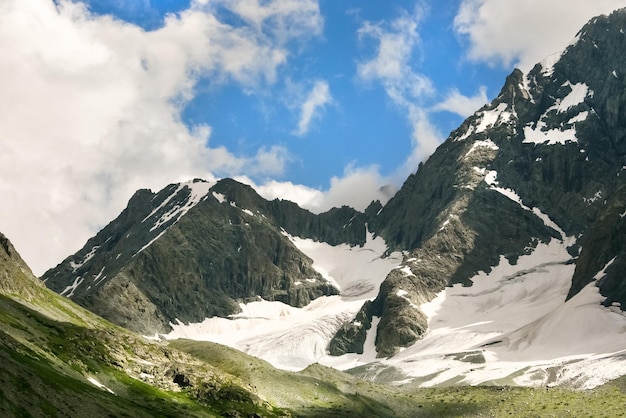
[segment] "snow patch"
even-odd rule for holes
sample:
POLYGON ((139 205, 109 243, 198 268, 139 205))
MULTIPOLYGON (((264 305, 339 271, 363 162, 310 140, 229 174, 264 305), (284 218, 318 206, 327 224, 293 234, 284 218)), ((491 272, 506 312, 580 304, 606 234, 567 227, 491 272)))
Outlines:
POLYGON ((147 248, 153 243, 157 240, 163 235, 164 235, 167 230, 168 229, 166 229, 161 232, 154 238, 146 244, 136 253, 132 256, 134 257, 143 251, 147 248))
POLYGON ((497 107, 491 110, 487 110, 482 112, 482 118, 480 122, 476 128, 474 132, 476 133, 480 133, 485 131, 489 128, 498 124, 498 122, 501 124, 509 121, 511 117, 511 112, 506 112, 507 104, 505 103, 500 103, 497 107))
POLYGON ((485 140, 479 140, 475 141, 469 151, 465 154, 464 158, 466 158, 473 152, 479 148, 485 148, 493 150, 499 150, 499 148, 494 142, 489 139, 485 140))
POLYGON ((368 298, 375 298, 378 288, 388 273, 400 264, 402 255, 396 251, 387 257, 382 256, 387 250, 387 246, 383 238, 379 237, 374 238, 373 233, 367 232, 366 242, 362 247, 345 244, 334 246, 324 243, 292 236, 283 231, 283 232, 297 248, 313 260, 313 268, 324 278, 336 287, 345 296, 356 296, 368 298))
POLYGON ((563 130, 559 129, 552 129, 545 131, 539 127, 533 128, 530 126, 524 126, 524 137, 523 143, 544 144, 550 145, 561 144, 565 144, 568 142, 577 142, 576 130, 573 128, 563 130))
POLYGON ((213 197, 220 203, 224 203, 226 200, 226 199, 225 195, 216 192, 212 192, 213 197))
POLYGON ((415 276, 411 270, 409 266, 405 266, 401 267, 397 267, 396 269, 397 269, 406 276, 415 276))
POLYGON ((190 194, 186 202, 176 205, 171 209, 160 217, 150 229, 151 232, 159 228, 164 224, 174 219, 172 225, 176 222, 192 208, 196 205, 208 194, 209 190, 215 183, 213 183, 202 181, 191 181, 179 184, 178 188, 157 208, 150 213, 142 222, 161 210, 169 201, 181 191, 188 187, 190 194))
POLYGON ((375 343, 377 335, 377 331, 379 323, 381 318, 373 315, 370 329, 367 331, 363 349, 363 353, 361 357, 361 361, 367 363, 375 361, 377 353, 375 343))
POLYGON ((74 293, 77 288, 81 285, 84 280, 81 276, 75 278, 73 283, 65 288, 60 294, 61 296, 72 297, 74 293))
POLYGON ((92 377, 90 377, 86 379, 94 385, 99 388, 107 391, 112 394, 116 394, 113 391, 104 385, 102 384, 94 378, 92 377))
POLYGON ((105 276, 103 276, 104 271, 106 266, 103 266, 99 273, 96 275, 92 281, 93 282, 97 285, 107 277, 105 276))
POLYGON ((602 197, 602 191, 600 190, 596 192, 593 197, 589 198, 583 198, 583 201, 588 204, 591 204, 601 199, 602 197))
POLYGON ((341 295, 320 297, 302 308, 295 308, 280 302, 259 301, 240 305, 242 312, 227 318, 212 317, 195 324, 171 324, 173 331, 164 337, 168 339, 187 338, 224 344, 261 358, 280 368, 288 370, 300 370, 315 362, 344 369, 374 361, 376 357, 374 345, 376 335, 377 319, 373 318, 371 327, 367 334, 365 351, 363 355, 351 354, 339 357, 331 357, 327 351, 328 344, 342 324, 353 320, 365 301, 376 297, 378 288, 389 272, 400 265, 403 254, 395 252, 386 257, 387 245, 381 237, 374 238, 372 233, 367 232, 367 241, 362 247, 343 244, 335 246, 307 239, 290 236, 283 230, 284 234, 302 251, 313 260, 313 268, 341 291, 341 295))
POLYGON ((559 51, 559 52, 549 55, 543 59, 540 63, 542 67, 541 73, 545 76, 548 77, 552 75, 554 71, 555 64, 559 61, 563 51, 559 51))
POLYGON ((571 92, 556 105, 556 110, 560 113, 564 113, 570 108, 578 105, 584 102, 584 99, 588 96, 593 94, 586 84, 582 83, 578 83, 574 85, 568 82, 566 84, 571 88, 571 92))
POLYGON ((583 111, 578 114, 570 119, 567 123, 567 124, 572 125, 576 123, 581 122, 587 120, 589 113, 588 111, 583 111))
POLYGON ((96 252, 99 248, 99 246, 94 246, 90 251, 90 252, 86 254, 81 262, 77 263, 73 262, 75 261, 70 261, 70 266, 73 270, 73 272, 75 272, 81 267, 87 263, 95 254, 96 252))
POLYGON ((421 340, 394 357, 380 361, 383 366, 393 366, 412 377, 426 382, 421 386, 434 386, 459 377, 462 384, 482 384, 505 378, 512 384, 532 386, 567 383, 584 388, 594 387, 623 374, 626 367, 626 319, 599 304, 603 298, 593 284, 588 286, 572 299, 564 303, 575 267, 564 243, 554 239, 548 244, 540 243, 531 254, 521 256, 513 266, 503 257, 498 265, 487 274, 482 272, 471 278, 473 284, 470 288, 457 285, 447 288, 431 301, 420 306, 429 320, 429 329, 421 340))

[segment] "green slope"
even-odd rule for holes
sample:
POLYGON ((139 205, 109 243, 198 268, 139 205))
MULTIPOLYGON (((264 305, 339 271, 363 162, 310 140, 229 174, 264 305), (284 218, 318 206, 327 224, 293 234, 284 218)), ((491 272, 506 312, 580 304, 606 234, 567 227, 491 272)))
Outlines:
POLYGON ((174 416, 206 417, 219 416, 279 416, 284 415, 257 396, 252 387, 239 379, 191 356, 169 348, 165 343, 150 341, 129 331, 114 325, 47 289, 35 278, 7 239, 0 233, 0 416, 57 416, 61 417, 80 416, 131 416, 135 417, 174 416))

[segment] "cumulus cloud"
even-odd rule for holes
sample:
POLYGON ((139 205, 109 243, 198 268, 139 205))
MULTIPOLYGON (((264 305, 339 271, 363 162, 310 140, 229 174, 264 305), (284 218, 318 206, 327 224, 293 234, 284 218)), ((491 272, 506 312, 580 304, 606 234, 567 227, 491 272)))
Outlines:
POLYGON ((304 101, 300 106, 300 117, 295 134, 301 136, 305 135, 309 131, 309 126, 312 120, 328 104, 332 102, 332 98, 327 81, 319 80, 318 79, 304 101))
POLYGON ((320 190, 301 185, 297 185, 290 182, 271 181, 261 185, 257 185, 248 178, 238 178, 238 180, 253 186, 262 197, 271 200, 277 198, 294 201, 299 205, 315 213, 319 213, 330 210, 331 208, 346 205, 362 211, 374 200, 378 200, 384 204, 392 197, 396 190, 391 183, 391 179, 381 176, 377 166, 359 167, 350 164, 345 170, 342 176, 335 176, 331 178, 329 189, 320 190))
POLYGON ((471 97, 466 96, 460 93, 459 90, 455 88, 449 91, 445 99, 432 108, 437 111, 446 111, 457 114, 465 118, 473 114, 478 109, 489 102, 486 91, 487 91, 485 86, 481 86, 478 93, 471 97))
POLYGON ((305 208, 313 208, 322 200, 324 195, 322 191, 314 188, 299 184, 295 184, 288 181, 282 181, 271 180, 261 185, 257 185, 248 178, 238 178, 237 180, 250 185, 254 187, 257 192, 267 200, 281 199, 292 201, 305 208))
POLYGON ((402 10, 401 16, 386 26, 382 23, 374 24, 368 21, 358 30, 359 39, 372 38, 378 43, 375 57, 357 64, 357 74, 360 79, 366 81, 380 81, 391 99, 403 106, 408 99, 418 99, 433 92, 433 87, 429 78, 415 71, 411 65, 411 58, 419 41, 418 26, 423 14, 418 7, 412 14, 402 10))
MULTIPOLYGON (((81 3, 59 0, 4 0, 0 5, 0 190, 0 230, 9 236, 35 272, 39 274, 82 246, 85 240, 120 212, 135 189, 148 187, 157 190, 171 182, 197 177, 209 178, 246 173, 250 175, 276 175, 282 173, 290 158, 286 148, 278 146, 262 148, 252 155, 235 155, 226 148, 210 146, 211 128, 207 126, 188 127, 182 122, 180 114, 185 104, 193 97, 195 84, 203 77, 214 83, 235 83, 250 91, 274 83, 288 56, 284 41, 270 34, 261 36, 250 25, 233 26, 223 22, 210 10, 197 7, 167 17, 159 29, 150 32, 112 18, 91 15, 81 3)), ((299 34, 289 29, 288 22, 299 22, 300 11, 292 7, 267 14, 260 24, 274 18, 285 21, 284 37, 299 34)), ((289 3, 284 1, 262 2, 264 8, 289 3)), ((315 10, 305 9, 305 21, 314 18, 315 10)))
POLYGON ((212 1, 204 0, 196 0, 196 7, 200 6, 213 8, 217 5, 224 6, 244 20, 259 32, 265 32, 270 34, 283 44, 294 39, 300 39, 321 34, 324 26, 324 20, 320 12, 318 2, 314 0, 274 0, 270 1, 250 0, 216 0, 212 1))
POLYGON ((422 9, 416 7, 412 14, 402 10, 400 16, 388 24, 384 22, 375 24, 367 22, 359 29, 358 34, 360 39, 372 38, 377 44, 376 55, 370 59, 358 63, 357 68, 358 79, 365 82, 380 82, 389 98, 406 112, 407 119, 412 127, 412 140, 413 150, 410 156, 399 171, 404 175, 407 169, 411 172, 417 167, 417 163, 426 158, 433 152, 442 139, 437 130, 432 127, 428 117, 428 113, 422 104, 424 98, 432 96, 436 90, 429 78, 415 70, 411 63, 414 52, 419 43, 418 27, 423 15, 422 9))
POLYGON ((552 0, 548 1, 536 0, 517 1, 513 3, 499 0, 463 0, 456 16, 454 26, 457 33, 466 38, 469 43, 468 58, 473 61, 481 61, 496 65, 510 66, 514 65, 526 72, 544 58, 565 48, 582 26, 595 15, 610 13, 614 9, 626 6, 625 0, 598 0, 573 3, 569 0, 552 0))

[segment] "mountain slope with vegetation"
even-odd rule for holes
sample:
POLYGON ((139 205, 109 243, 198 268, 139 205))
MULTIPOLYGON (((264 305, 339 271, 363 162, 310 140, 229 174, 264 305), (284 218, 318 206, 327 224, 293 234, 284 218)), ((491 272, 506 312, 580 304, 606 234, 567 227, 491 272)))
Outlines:
POLYGON ((279 416, 284 414, 261 399, 249 384, 204 362, 169 347, 165 343, 151 341, 110 323, 49 290, 30 272, 6 237, 0 235, 0 361, 2 372, 0 376, 0 414, 4 416, 128 416, 141 417, 164 416, 188 416, 207 417, 243 414, 248 415, 279 416))

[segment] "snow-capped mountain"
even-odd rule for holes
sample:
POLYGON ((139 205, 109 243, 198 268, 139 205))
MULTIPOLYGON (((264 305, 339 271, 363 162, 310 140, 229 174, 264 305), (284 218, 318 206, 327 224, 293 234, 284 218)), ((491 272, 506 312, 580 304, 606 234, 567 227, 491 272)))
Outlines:
POLYGON ((428 384, 501 382, 533 385, 559 383, 592 386, 626 373, 626 247, 626 57, 626 10, 589 21, 566 50, 543 61, 526 74, 516 70, 508 77, 498 97, 467 119, 405 183, 384 207, 375 202, 363 213, 344 207, 316 216, 287 201, 265 201, 249 187, 227 179, 214 184, 200 181, 172 185, 157 193, 138 191, 124 212, 74 255, 42 276, 49 287, 119 324, 147 334, 167 333, 167 338, 185 337, 221 342, 263 358, 282 368, 299 369, 317 361, 372 379, 428 384))
MULTIPOLYGON (((319 296, 337 294, 339 290, 312 267, 312 261, 287 238, 288 233, 332 243, 347 242, 353 245, 365 243, 366 215, 346 207, 315 215, 288 201, 265 201, 249 187, 229 179, 213 183, 197 180, 169 186, 155 194, 147 190, 138 191, 121 214, 87 243, 83 249, 43 276, 44 281, 52 289, 116 323, 145 334, 168 331, 175 321, 196 322, 215 315, 224 317, 240 312, 239 303, 261 299, 281 302, 300 308, 319 296)), ((381 207, 374 204, 371 211, 377 212, 381 207)))
POLYGON ((599 284, 605 306, 626 304, 626 284, 623 280, 622 249, 624 235, 613 234, 609 244, 595 245, 591 239, 608 221, 619 231, 625 202, 619 189, 625 184, 626 122, 622 116, 626 103, 625 83, 626 65, 622 52, 626 46, 626 13, 620 10, 610 16, 598 17, 587 24, 564 52, 537 65, 526 76, 517 70, 510 75, 497 98, 465 121, 413 176, 408 179, 402 189, 385 207, 372 226, 394 248, 411 249, 402 267, 388 276, 376 301, 373 314, 381 316, 377 345, 379 354, 390 355, 418 340, 426 329, 426 316, 411 307, 431 300, 434 293, 453 283, 471 284, 472 277, 480 271, 489 271, 501 262, 502 257, 514 264, 518 258, 555 239, 563 243, 576 267, 567 297, 571 298, 607 266, 599 284))

